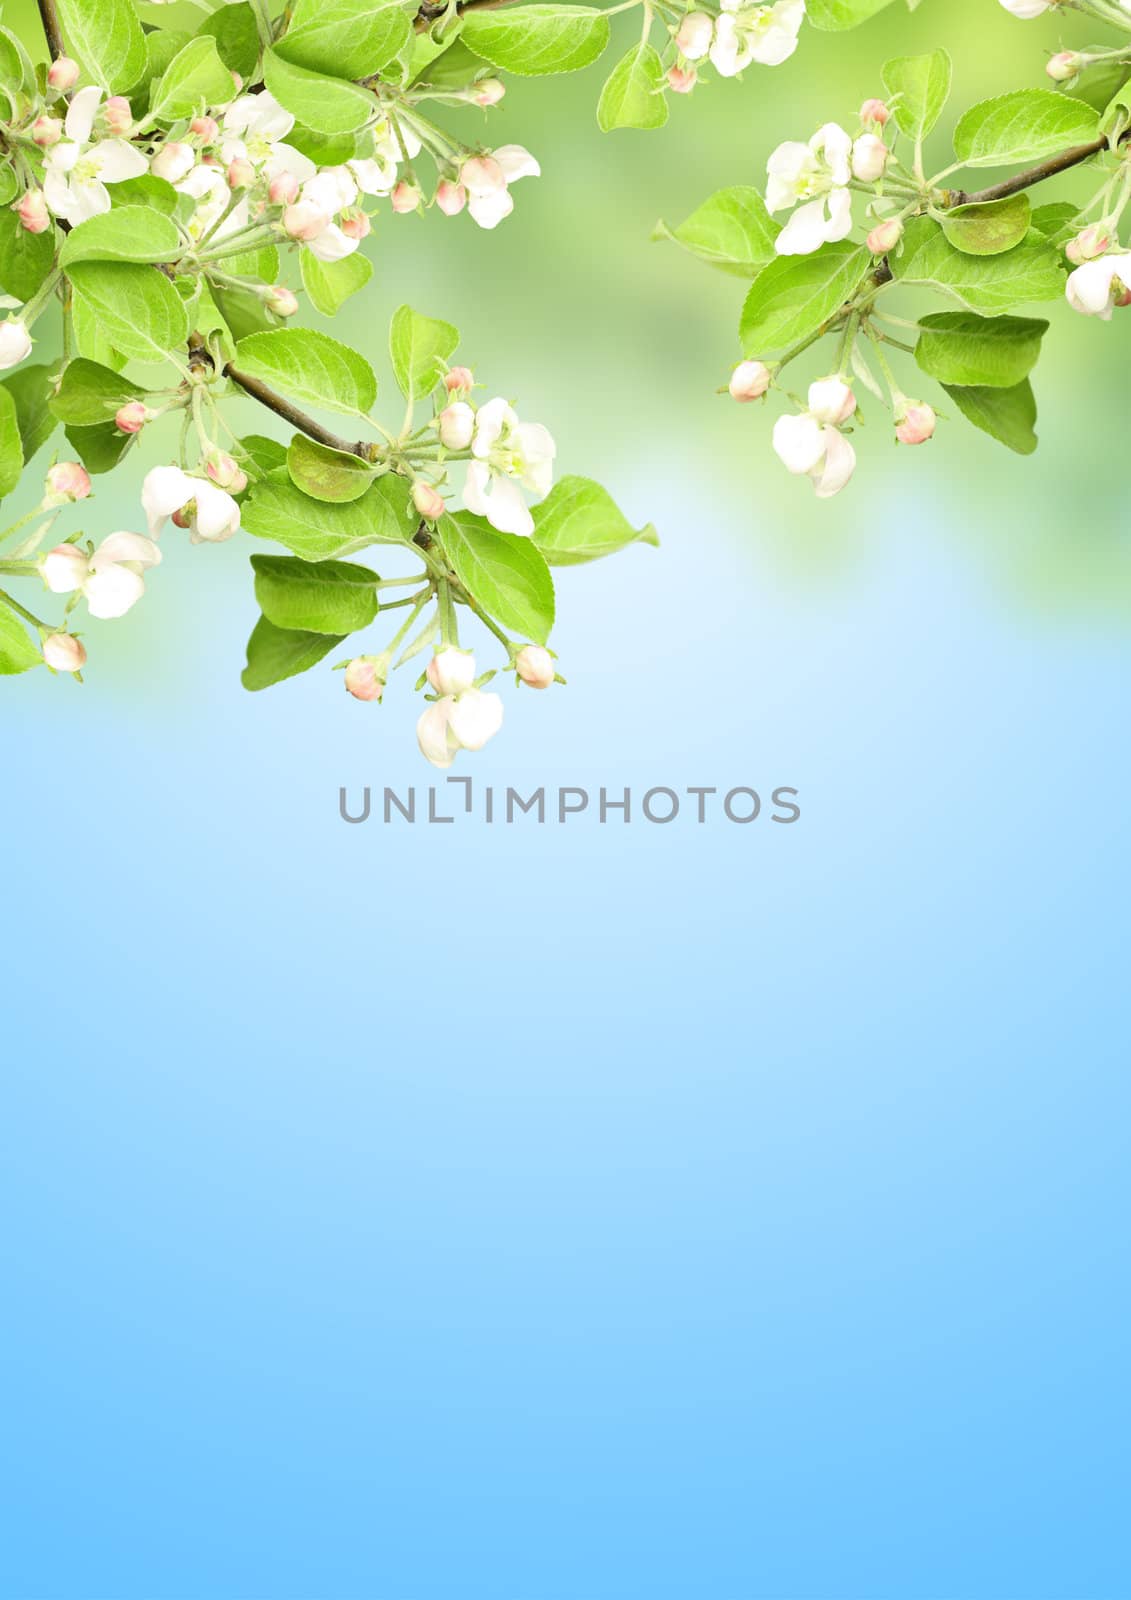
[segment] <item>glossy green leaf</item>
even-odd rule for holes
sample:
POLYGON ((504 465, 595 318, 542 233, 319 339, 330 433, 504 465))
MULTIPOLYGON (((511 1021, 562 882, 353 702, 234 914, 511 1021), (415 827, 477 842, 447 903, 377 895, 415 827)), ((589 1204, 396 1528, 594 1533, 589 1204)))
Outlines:
POLYGON ((0 597, 0 675, 16 675, 42 664, 42 656, 38 647, 29 636, 24 625, 0 597))
POLYGON ((30 299, 50 272, 54 261, 56 240, 55 229, 51 227, 41 234, 32 234, 23 228, 16 213, 4 207, 0 212, 0 290, 24 302, 30 299))
POLYGON ((676 243, 703 261, 735 276, 752 278, 775 257, 774 241, 781 228, 770 216, 759 191, 749 186, 734 186, 716 192, 674 230, 660 220, 652 234, 654 240, 666 239, 676 243))
POLYGON ((138 206, 120 206, 90 218, 74 227, 65 237, 59 255, 59 264, 68 270, 74 263, 88 261, 118 261, 140 263, 172 262, 182 254, 184 248, 177 228, 171 219, 157 210, 138 206))
POLYGON ((185 344, 190 329, 185 304, 170 281, 163 274, 145 266, 116 262, 82 261, 67 268, 76 302, 82 301, 89 313, 96 318, 104 337, 129 358, 145 362, 165 362, 169 352, 185 344))
POLYGON ((310 562, 353 554, 375 543, 410 543, 417 523, 408 517, 409 487, 405 479, 385 477, 377 479, 361 499, 339 504, 314 499, 287 482, 272 477, 254 485, 242 510, 242 525, 248 534, 279 543, 310 562))
POLYGON ((51 413, 63 423, 81 426, 91 426, 112 421, 118 409, 130 401, 144 397, 145 391, 116 372, 84 357, 75 357, 64 368, 58 391, 49 401, 51 413))
POLYGON ((1048 321, 1004 316, 986 318, 967 312, 943 312, 921 318, 921 331, 915 352, 918 364, 925 373, 948 385, 1013 388, 1028 376, 1040 356, 1042 339, 1049 326, 1048 321))
POLYGON ((4 376, 2 384, 11 397, 15 407, 15 416, 24 462, 28 463, 50 437, 58 422, 49 405, 52 393, 52 378, 56 368, 54 363, 32 364, 24 363, 4 376))
POLYGON ((300 253, 301 274, 303 285, 314 308, 325 316, 335 316, 349 297, 361 290, 370 280, 373 270, 371 261, 359 251, 335 262, 322 262, 307 249, 300 253))
POLYGON ((366 492, 374 480, 373 468, 357 456, 330 448, 299 433, 294 436, 287 454, 287 465, 292 482, 305 493, 317 499, 337 503, 357 500, 366 492))
POLYGON ((390 327, 390 356, 397 383, 403 395, 416 399, 426 396, 440 380, 459 341, 459 332, 452 324, 417 313, 405 304, 394 313, 390 327))
POLYGON ((1027 194, 1018 194, 996 201, 958 206, 945 213, 940 222, 944 235, 953 247, 966 254, 983 256, 998 255, 1012 248, 1025 238, 1030 224, 1030 204, 1027 194))
POLYGON ((945 390, 965 417, 975 426, 1019 454, 1028 455, 1036 449, 1038 441, 1034 429, 1037 414, 1035 398, 1028 379, 1013 387, 1007 388, 944 385, 945 390))
POLYGON ((603 87, 597 109, 598 126, 606 132, 621 128, 650 129, 661 127, 667 122, 669 110, 664 88, 665 81, 663 63, 657 51, 648 43, 640 41, 620 60, 603 87))
POLYGON ((15 399, 6 386, 0 385, 0 498, 9 494, 17 485, 21 476, 24 464, 15 399))
POLYGON ((148 61, 145 40, 132 0, 57 0, 58 17, 71 53, 86 67, 90 77, 110 93, 121 93, 131 88, 144 73, 148 61))
POLYGON ((899 128, 913 141, 922 140, 932 131, 949 97, 952 74, 951 60, 946 51, 939 49, 927 54, 895 58, 884 64, 881 76, 899 128))
POLYGON ((285 60, 273 49, 264 53, 263 70, 266 87, 284 107, 306 127, 317 133, 332 135, 349 133, 363 126, 374 111, 373 96, 345 79, 314 72, 285 60))
POLYGON ((484 519, 465 513, 444 515, 439 526, 440 539, 457 578, 477 604, 502 627, 536 643, 546 643, 554 620, 554 585, 544 556, 529 538, 496 532, 484 519))
POLYGON ((659 538, 653 525, 649 523, 640 529, 633 528, 606 490, 595 482, 579 476, 567 476, 557 482, 545 500, 533 509, 534 530, 533 541, 551 566, 575 565, 605 557, 636 543, 659 546, 659 538))
POLYGON ((1100 122, 1096 112, 1080 100, 1048 90, 1026 88, 979 103, 964 114, 955 129, 954 144, 958 160, 967 166, 1001 166, 1032 161, 1096 139, 1100 122))
POLYGON ((247 649, 247 664, 241 676, 242 686, 251 691, 259 691, 304 672, 319 662, 338 644, 343 636, 278 628, 265 617, 260 617, 249 639, 247 649))
POLYGON ((226 67, 248 81, 253 77, 259 60, 260 44, 253 8, 246 0, 222 5, 198 28, 198 35, 214 37, 220 57, 226 67))
POLYGON ((1030 237, 1003 254, 987 257, 971 256, 951 247, 938 224, 926 217, 912 218, 905 229, 902 251, 893 254, 889 261, 895 278, 902 282, 928 284, 960 300, 968 309, 990 314, 1005 312, 1028 302, 1055 299, 1063 293, 1064 277, 1059 253, 1044 240, 1030 237))
POLYGON ((349 346, 321 332, 299 328, 281 328, 252 334, 237 343, 234 367, 282 391, 299 402, 346 413, 368 413, 376 400, 376 378, 369 364, 349 346))
POLYGON ((849 300, 871 266, 871 258, 867 250, 847 240, 825 245, 811 255, 776 257, 757 277, 746 299, 739 331, 746 355, 760 356, 792 344, 818 330, 849 300))
POLYGON ((486 10, 464 15, 461 39, 467 47, 495 67, 522 76, 570 72, 589 65, 601 55, 609 43, 610 32, 608 19, 597 9, 572 5, 547 4, 511 7, 497 12, 486 10))
POLYGON ((152 113, 158 120, 169 121, 192 115, 204 107, 225 104, 234 94, 232 74, 220 57, 215 39, 208 35, 198 35, 187 43, 170 62, 153 92, 152 113))
POLYGON ((297 557, 254 555, 250 558, 255 572, 255 596, 265 617, 278 628, 344 636, 368 626, 378 614, 377 573, 369 568, 352 563, 336 561, 309 562, 297 557))
POLYGON ((296 0, 287 31, 275 46, 277 54, 294 65, 341 78, 363 78, 386 67, 412 39, 412 22, 401 0, 296 0))

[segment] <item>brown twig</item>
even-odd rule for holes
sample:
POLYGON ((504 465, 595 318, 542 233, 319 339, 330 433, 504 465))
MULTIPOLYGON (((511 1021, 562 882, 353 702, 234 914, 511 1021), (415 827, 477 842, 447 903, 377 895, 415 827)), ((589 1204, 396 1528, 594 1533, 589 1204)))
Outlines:
MULTIPOLYGON (((372 462, 373 458, 370 447, 362 441, 351 442, 334 434, 317 421, 253 375, 242 372, 230 364, 225 364, 223 374, 246 393, 294 427, 328 448, 347 454, 352 454, 367 462, 372 462)), ((215 363, 202 338, 197 332, 189 337, 189 367, 214 367, 215 363)))
POLYGON ((964 190, 950 191, 948 195, 948 205, 953 206, 988 202, 1005 198, 1025 190, 1091 159, 1108 148, 1108 139, 1101 136, 1095 140, 1062 152, 1013 177, 978 191, 969 192, 964 190))
MULTIPOLYGON (((442 0, 425 0, 419 10, 414 24, 416 32, 424 32, 445 13, 447 7, 442 0)), ((513 0, 462 0, 457 8, 459 16, 474 10, 494 9, 510 4, 513 0)))
POLYGON ((38 8, 48 47, 53 60, 67 54, 55 6, 55 0, 38 0, 38 8))

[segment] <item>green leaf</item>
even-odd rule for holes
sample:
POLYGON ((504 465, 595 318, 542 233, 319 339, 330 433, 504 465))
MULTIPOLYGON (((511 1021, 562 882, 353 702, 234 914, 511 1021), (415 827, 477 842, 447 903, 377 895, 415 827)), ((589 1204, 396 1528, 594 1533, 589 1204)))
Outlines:
MULTIPOLYGON (((816 28, 832 31, 841 31, 853 28, 869 20, 890 4, 892 0, 810 0, 807 9, 807 18, 816 28)), ((918 0, 908 0, 909 9, 913 9, 918 0)))
POLYGON ((1043 237, 1053 242, 1060 243, 1067 241, 1076 231, 1075 226, 1079 208, 1072 202, 1061 201, 1048 203, 1032 210, 1030 218, 1030 226, 1043 237))
POLYGON ((131 0, 57 0, 58 17, 71 52, 87 69, 90 77, 110 93, 119 93, 130 89, 144 73, 148 61, 144 35, 131 0))
POLYGON ((15 401, 6 386, 0 385, 0 498, 9 494, 17 485, 22 474, 24 462, 15 401))
POLYGON ((315 132, 296 124, 285 141, 320 167, 339 165, 354 158, 358 153, 359 135, 355 132, 330 135, 315 132))
POLYGON ((566 566, 584 563, 610 555, 635 543, 659 546, 659 538, 652 523, 639 530, 633 528, 605 489, 595 482, 579 476, 567 476, 557 482, 546 499, 532 510, 535 527, 533 541, 551 566, 566 566))
POLYGON ((904 232, 902 250, 889 259, 894 277, 901 282, 925 283, 953 296, 969 309, 993 315, 1027 302, 1059 298, 1064 289, 1064 276, 1059 253, 1044 240, 1030 237, 1000 255, 985 257, 971 256, 951 247, 939 226, 927 217, 911 218, 904 232))
POLYGON ((537 643, 545 644, 554 621, 554 586, 545 558, 529 538, 496 532, 484 519, 467 513, 445 515, 438 526, 442 543, 457 578, 477 604, 501 626, 537 643))
MULTIPOLYGON (((253 335, 274 330, 277 326, 277 319, 273 318, 261 297, 252 290, 240 287, 221 286, 214 283, 208 287, 212 302, 234 344, 253 335)), ((201 323, 197 318, 198 329, 201 323)))
POLYGON ((932 131, 949 97, 952 74, 951 61, 947 51, 939 49, 928 54, 896 58, 888 61, 882 69, 882 79, 889 98, 894 101, 893 110, 898 127, 913 141, 921 141, 932 131))
POLYGON ((346 80, 314 72, 286 61, 273 49, 264 53, 263 70, 266 87, 286 110, 290 111, 304 126, 318 133, 332 135, 349 133, 363 126, 375 108, 372 96, 346 80))
POLYGON ((336 262, 322 262, 307 249, 299 252, 303 285, 314 308, 326 316, 334 316, 349 297, 364 287, 372 276, 373 269, 370 260, 358 251, 336 262))
POLYGON ((261 617, 252 632, 247 645, 247 664, 241 676, 242 686, 251 691, 258 691, 306 671, 325 657, 345 637, 319 633, 283 629, 276 626, 265 617, 261 617))
POLYGON ((740 332, 746 355, 760 355, 790 345, 815 332, 849 300, 871 265, 871 258, 866 250, 847 240, 824 245, 810 256, 776 257, 757 277, 743 307, 740 332))
POLYGON ((982 256, 997 255, 1012 248, 1025 238, 1030 225, 1030 203, 1026 194, 1017 194, 997 201, 964 205, 953 208, 942 217, 940 224, 949 243, 963 253, 982 256))
POLYGON ((0 211, 0 289, 24 302, 32 297, 53 267, 55 249, 55 229, 51 227, 39 234, 32 234, 22 227, 15 211, 5 208, 0 211))
POLYGON ((252 6, 244 0, 220 6, 197 30, 199 36, 212 36, 215 40, 220 58, 229 70, 238 73, 246 82, 252 78, 258 64, 260 48, 258 31, 252 6))
POLYGON ((915 353, 919 368, 945 385, 1013 388, 1026 378, 1039 358, 1042 339, 1049 326, 1048 321, 1002 316, 987 319, 965 311, 932 314, 920 320, 921 331, 915 353))
POLYGON ((397 383, 406 398, 418 399, 428 394, 441 378, 451 355, 459 343, 459 331, 449 323, 420 314, 403 304, 394 314, 390 327, 390 356, 397 383))
POLYGON ((169 63, 154 91, 151 109, 154 117, 162 121, 171 121, 192 115, 203 107, 225 104, 234 94, 232 75, 220 57, 215 38, 206 35, 192 38, 169 63))
POLYGON ((32 642, 23 625, 0 599, 0 675, 16 675, 43 663, 41 652, 32 642))
POLYGON ((287 457, 287 447, 275 439, 260 435, 252 435, 242 436, 240 443, 256 468, 264 475, 280 468, 286 469, 287 457))
POLYGON ((651 235, 654 240, 667 239, 678 244, 703 261, 735 276, 752 278, 775 257, 774 241, 780 229, 770 216, 761 195, 752 187, 737 186, 723 189, 714 194, 673 231, 661 219, 651 235))
POLYGON ((653 47, 642 40, 621 59, 604 85, 598 104, 597 117, 599 127, 605 133, 620 128, 652 129, 662 126, 667 122, 669 110, 664 90, 664 70, 660 56, 653 47))
POLYGON ((76 302, 82 302, 89 314, 96 317, 104 337, 129 358, 151 363, 167 361, 169 352, 186 343, 190 324, 185 305, 171 282, 163 274, 145 266, 116 262, 82 261, 67 268, 76 302))
POLYGON ((242 509, 242 527, 253 536, 278 542, 307 561, 318 561, 356 553, 374 543, 409 544, 417 523, 408 516, 410 490, 406 480, 387 476, 377 479, 362 498, 351 502, 338 504, 311 498, 287 482, 272 477, 254 485, 242 509))
POLYGON ((1031 384, 1026 380, 1010 388, 955 386, 944 385, 945 390, 969 421, 1017 453, 1027 455, 1035 450, 1038 442, 1034 430, 1037 412, 1031 384))
POLYGON ((412 39, 412 23, 400 0, 296 0, 287 32, 276 44, 276 53, 294 65, 344 78, 361 78, 382 70, 412 39))
POLYGON ((91 426, 112 421, 118 409, 130 401, 144 397, 146 391, 110 369, 84 357, 75 357, 64 368, 58 391, 49 401, 51 413, 66 425, 91 426))
POLYGON ((959 161, 967 166, 1001 166, 1032 161, 1094 140, 1098 137, 1099 119, 1097 113, 1083 102, 1049 90, 1033 89, 1012 92, 977 104, 962 116, 955 131, 954 144, 959 161))
POLYGON ((144 174, 137 177, 116 182, 106 187, 113 208, 143 208, 149 211, 155 211, 170 217, 175 210, 180 197, 172 184, 152 174, 144 174))
POLYGON ((19 36, 5 27, 0 27, 0 83, 5 84, 12 90, 34 96, 37 87, 34 67, 19 36))
POLYGON ((278 249, 274 246, 268 245, 255 250, 238 254, 225 258, 224 270, 234 274, 256 278, 265 283, 272 283, 277 279, 280 269, 278 249))
POLYGON ((181 49, 190 42, 192 34, 173 30, 159 29, 145 33, 146 55, 146 66, 144 72, 131 88, 129 98, 134 117, 140 120, 148 114, 152 89, 181 49))
POLYGON ((365 566, 340 561, 308 562, 296 557, 254 555, 250 558, 256 575, 254 592, 264 616, 278 628, 342 637, 368 626, 378 614, 377 573, 365 566))
POLYGON ((369 364, 350 347, 325 334, 308 329, 284 328, 254 333, 240 340, 236 348, 235 368, 293 396, 298 401, 349 414, 368 413, 376 399, 376 379, 369 364))
POLYGON ((11 164, 0 165, 0 206, 7 207, 16 197, 21 187, 14 168, 11 164))
POLYGON ((51 435, 56 426, 56 418, 51 412, 49 403, 52 393, 52 376, 55 370, 54 364, 22 364, 1 381, 13 400, 24 462, 29 462, 51 435))
POLYGON ((486 74, 489 69, 483 58, 470 51, 461 39, 452 34, 439 45, 426 33, 415 35, 409 82, 414 87, 425 84, 435 89, 462 89, 471 84, 476 78, 486 74))
POLYGON ((120 206, 81 222, 65 238, 59 256, 59 264, 67 269, 78 261, 119 261, 141 263, 171 262, 178 257, 184 249, 178 229, 169 217, 140 206, 120 206))
POLYGON ((610 35, 609 20, 597 9, 572 5, 547 4, 515 7, 499 13, 484 11, 464 16, 461 39, 469 49, 495 67, 522 76, 571 72, 595 62, 608 45, 610 35))
POLYGON ((65 426, 65 436, 82 463, 91 474, 107 473, 115 469, 137 440, 138 435, 121 434, 112 422, 92 426, 65 426))
POLYGON ((353 502, 363 496, 374 480, 373 468, 354 454, 336 451, 299 433, 294 436, 288 451, 287 463, 290 476, 295 485, 305 493, 319 500, 337 503, 353 502))

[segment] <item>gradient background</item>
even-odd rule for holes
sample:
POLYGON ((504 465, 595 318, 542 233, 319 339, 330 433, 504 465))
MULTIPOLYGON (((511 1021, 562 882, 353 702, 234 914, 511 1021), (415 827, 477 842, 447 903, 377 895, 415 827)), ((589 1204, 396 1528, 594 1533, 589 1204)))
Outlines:
MULTIPOLYGON (((481 784, 798 786, 800 825, 542 826, 344 827, 338 785, 427 785, 407 683, 380 710, 351 702, 323 672, 252 697, 237 682, 254 610, 244 543, 190 550, 170 528, 146 602, 122 624, 92 624, 86 687, 36 674, 3 683, 5 1089, 2 1128, 4 1423, 0 1588, 7 1600, 846 1600, 1122 1600, 1131 1594, 1127 1533, 1126 683, 1131 565, 1120 423, 1126 406, 1126 333, 1059 312, 1038 381, 1043 449, 1024 462, 955 421, 928 450, 897 453, 873 426, 851 491, 820 505, 769 454, 769 415, 716 397, 736 348, 741 285, 647 239, 658 214, 676 222, 718 185, 757 179, 771 144, 855 111, 888 53, 944 42, 955 52, 959 107, 999 88, 1001 59, 1035 83, 1058 26, 1014 23, 989 0, 947 0, 838 38, 807 32, 791 64, 678 101, 662 134, 599 136, 593 120, 599 73, 515 87, 492 127, 535 148, 546 169, 495 236, 443 218, 380 220, 374 282, 337 327, 372 352, 401 300, 460 323, 464 358, 558 436, 560 469, 598 476, 665 544, 560 575, 556 642, 569 690, 508 695, 504 734, 457 768, 481 784)), ((137 525, 138 458, 91 505, 90 533, 137 525)))

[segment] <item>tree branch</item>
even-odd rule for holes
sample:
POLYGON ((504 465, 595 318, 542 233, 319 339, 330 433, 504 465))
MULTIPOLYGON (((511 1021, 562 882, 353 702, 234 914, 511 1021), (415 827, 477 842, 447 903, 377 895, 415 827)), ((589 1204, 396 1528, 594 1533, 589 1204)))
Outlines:
MULTIPOLYGON (((414 25, 417 33, 424 32, 447 11, 447 7, 443 0, 424 0, 417 14, 414 25)), ((461 0, 456 9, 461 16, 467 12, 476 10, 495 9, 514 2, 511 0, 461 0)))
POLYGON ((1064 151, 1011 178, 981 190, 970 192, 963 190, 949 191, 948 202, 950 206, 990 202, 1016 194, 1087 161, 1108 148, 1108 139, 1102 136, 1093 141, 1064 151))
MULTIPOLYGON (((334 434, 256 377, 242 372, 230 364, 226 364, 221 373, 246 393, 294 427, 328 448, 347 454, 352 454, 369 463, 373 460, 369 445, 360 441, 352 442, 334 434)), ((215 363, 199 334, 193 333, 189 340, 189 367, 214 367, 215 363)))
POLYGON ((51 56, 54 61, 67 53, 59 23, 54 0, 38 0, 39 13, 51 56))

